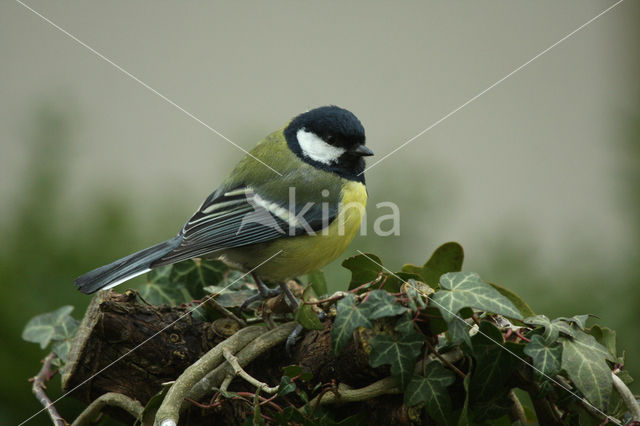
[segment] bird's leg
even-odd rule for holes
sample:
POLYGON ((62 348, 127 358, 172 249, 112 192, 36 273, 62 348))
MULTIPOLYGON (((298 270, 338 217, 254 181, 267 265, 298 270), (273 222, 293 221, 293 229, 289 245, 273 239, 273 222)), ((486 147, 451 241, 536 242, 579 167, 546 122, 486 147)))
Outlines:
POLYGON ((294 312, 296 311, 299 303, 296 297, 295 297, 286 283, 287 282, 284 282, 279 284, 281 290, 289 300, 290 304, 293 308, 294 312))
POLYGON ((282 288, 278 287, 273 289, 268 288, 257 275, 253 271, 252 276, 257 287, 259 293, 255 295, 250 297, 244 301, 240 308, 240 314, 252 303, 256 301, 265 299, 273 297, 278 295, 282 292, 282 288))
MULTIPOLYGON (((278 288, 271 289, 266 286, 255 272, 252 275, 260 293, 247 299, 240 308, 241 313, 247 306, 255 301, 272 297, 284 292, 284 293, 290 304, 293 308, 294 312, 297 310, 299 303, 298 299, 293 294, 288 286, 285 282, 280 283, 278 288)), ((301 325, 297 325, 288 337, 286 341, 285 348, 288 355, 292 357, 292 350, 298 337, 302 334, 303 328, 301 325)), ((319 316, 321 320, 325 318, 326 314, 323 313, 319 316)))
POLYGON ((255 272, 252 272, 252 276, 258 288, 259 293, 264 299, 276 296, 282 292, 282 288, 277 288, 271 289, 265 285, 255 272))

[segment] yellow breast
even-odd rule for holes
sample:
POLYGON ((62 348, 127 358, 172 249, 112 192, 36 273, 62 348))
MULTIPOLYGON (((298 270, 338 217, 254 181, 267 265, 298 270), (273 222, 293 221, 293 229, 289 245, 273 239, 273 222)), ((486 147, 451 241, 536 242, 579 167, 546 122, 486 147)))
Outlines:
POLYGON ((341 197, 342 201, 336 217, 329 226, 319 231, 314 235, 305 235, 293 237, 285 237, 271 242, 244 247, 226 251, 224 256, 232 262, 241 265, 249 271, 272 256, 273 258, 257 269, 257 274, 266 281, 278 281, 303 275, 313 270, 321 268, 335 259, 343 253, 358 232, 365 210, 367 198, 366 187, 361 182, 349 181, 343 185, 341 197))

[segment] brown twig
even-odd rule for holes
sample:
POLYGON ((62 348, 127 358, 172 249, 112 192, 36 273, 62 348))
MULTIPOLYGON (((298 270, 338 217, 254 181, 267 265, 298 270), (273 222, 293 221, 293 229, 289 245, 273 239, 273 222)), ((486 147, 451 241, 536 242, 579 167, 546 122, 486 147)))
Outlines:
POLYGON ((520 329, 516 329, 518 330, 514 330, 514 334, 519 338, 524 341, 528 343, 532 341, 531 340, 523 335, 521 334, 520 329))
POLYGON ((383 276, 384 275, 382 271, 380 271, 375 279, 369 282, 363 284, 355 288, 356 289, 349 290, 350 293, 356 293, 363 288, 374 285, 375 284, 381 280, 383 276))
POLYGON ((318 305, 331 302, 337 301, 343 298, 348 294, 350 294, 348 292, 338 291, 331 296, 327 298, 318 300, 310 301, 303 301, 303 304, 312 305, 318 305))
POLYGON ((215 300, 215 299, 211 297, 206 300, 206 303, 212 306, 216 310, 226 317, 235 321, 239 323, 243 328, 247 326, 246 322, 227 309, 215 300))
POLYGON ((437 351, 433 345, 428 340, 425 340, 425 341, 431 352, 442 362, 450 368, 463 379, 466 378, 466 374, 460 370, 454 365, 440 354, 437 351))
POLYGON ((51 400, 47 395, 45 391, 46 387, 45 383, 49 380, 56 374, 57 370, 52 371, 52 363, 57 357, 52 351, 44 358, 42 367, 38 374, 31 379, 33 381, 32 392, 47 412, 52 421, 55 426, 65 426, 69 424, 60 415, 57 411, 51 400))

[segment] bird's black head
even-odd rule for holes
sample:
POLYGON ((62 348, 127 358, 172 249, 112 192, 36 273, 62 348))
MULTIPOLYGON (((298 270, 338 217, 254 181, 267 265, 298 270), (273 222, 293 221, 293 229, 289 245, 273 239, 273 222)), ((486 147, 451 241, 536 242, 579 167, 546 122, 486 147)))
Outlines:
POLYGON ((373 155, 372 151, 365 146, 365 132, 363 126, 354 114, 347 110, 336 106, 324 106, 309 111, 295 117, 284 130, 284 135, 291 150, 304 161, 319 168, 333 172, 348 179, 363 182, 365 163, 363 157, 373 155))

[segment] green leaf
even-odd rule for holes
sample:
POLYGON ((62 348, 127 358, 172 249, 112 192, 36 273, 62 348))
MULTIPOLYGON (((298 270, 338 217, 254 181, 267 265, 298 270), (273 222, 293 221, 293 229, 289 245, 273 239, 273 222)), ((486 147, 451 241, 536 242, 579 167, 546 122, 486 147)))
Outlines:
POLYGON ((71 347, 71 343, 79 326, 80 322, 69 315, 63 317, 61 321, 55 326, 52 338, 55 343, 52 348, 52 350, 60 360, 62 363, 66 363, 68 353, 71 347))
POLYGON ((307 274, 308 283, 310 283, 313 289, 314 293, 318 296, 320 296, 328 293, 327 284, 326 279, 324 273, 320 270, 314 270, 307 274))
POLYGON ((538 335, 534 335, 524 349, 524 353, 532 358, 534 367, 537 369, 536 373, 552 377, 560 372, 562 356, 562 346, 556 343, 546 344, 542 336, 538 335))
POLYGON ((611 329, 606 327, 602 327, 596 324, 590 328, 587 332, 595 338, 597 342, 606 347, 614 358, 617 357, 616 342, 616 332, 611 329))
POLYGON ((283 374, 289 377, 294 377, 299 376, 299 379, 305 382, 310 380, 313 378, 313 374, 309 371, 305 370, 299 365, 290 365, 283 368, 283 374))
POLYGON ((416 359, 420 355, 424 340, 424 336, 416 331, 410 320, 402 318, 396 328, 398 332, 396 335, 392 336, 385 334, 378 334, 371 341, 370 365, 375 368, 384 364, 389 364, 391 367, 391 374, 400 389, 404 390, 408 384, 414 370, 416 359))
POLYGON ((64 340, 58 342, 54 344, 52 348, 52 352, 59 358, 62 363, 66 363, 68 354, 71 347, 71 340, 64 340))
POLYGON ((414 375, 411 379, 404 394, 404 400, 406 405, 410 407, 424 402, 430 417, 439 424, 449 424, 449 419, 451 411, 451 399, 446 388, 455 382, 455 376, 453 372, 445 368, 438 361, 433 361, 426 365, 425 376, 414 375))
POLYGON ((159 392, 151 397, 148 401, 144 408, 141 416, 142 418, 142 422, 136 421, 133 425, 146 424, 153 424, 155 414, 162 403, 166 395, 171 387, 172 386, 166 383, 159 392))
MULTIPOLYGON (((322 330, 324 327, 317 314, 313 309, 312 305, 303 303, 299 303, 298 307, 295 314, 295 320, 306 329, 311 330, 322 330)), ((304 289, 302 300, 305 301, 309 301, 310 293, 312 289, 311 284, 304 289)))
MULTIPOLYGON (((495 419, 499 419, 512 411, 513 401, 509 398, 508 389, 502 391, 502 392, 490 395, 486 395, 471 404, 474 421, 478 424, 487 424, 483 421, 495 419)), ((492 422, 489 424, 501 424, 497 422, 492 422)))
POLYGON ((381 288, 390 293, 396 293, 400 292, 402 285, 407 282, 411 279, 415 279, 417 276, 413 274, 401 272, 395 273, 384 273, 384 284, 381 288))
POLYGON ((419 310, 425 309, 427 306, 426 300, 429 295, 434 293, 434 290, 426 284, 419 281, 412 279, 407 280, 408 286, 406 292, 408 299, 408 303, 409 307, 412 312, 416 312, 419 310))
POLYGON ((349 294, 337 302, 337 313, 331 333, 334 352, 337 356, 351 338, 355 330, 359 327, 371 328, 372 324, 362 311, 355 306, 355 295, 349 294))
POLYGON ((460 272, 444 274, 440 280, 440 285, 441 289, 432 296, 432 300, 439 309, 444 320, 449 323, 460 310, 465 307, 475 308, 517 319, 522 319, 521 314, 510 301, 496 290, 481 280, 478 274, 474 273, 460 272))
POLYGON ((470 394, 473 405, 481 401, 501 395, 508 392, 509 388, 506 384, 507 380, 519 365, 520 361, 514 354, 522 356, 522 346, 511 342, 503 343, 503 337, 499 329, 489 321, 482 321, 477 334, 471 338, 473 346, 473 355, 477 363, 471 379, 470 388, 470 394))
POLYGON ((562 357, 562 367, 567 373, 570 379, 590 403, 602 410, 606 409, 612 389, 612 383, 611 372, 605 360, 613 360, 612 356, 607 349, 598 343, 594 337, 583 332, 579 331, 574 338, 561 338, 563 348, 562 357))
POLYGON ((172 265, 169 277, 170 281, 175 284, 181 284, 188 290, 192 298, 199 299, 203 297, 206 293, 203 289, 204 287, 218 284, 223 280, 225 271, 229 269, 227 265, 220 261, 216 260, 211 260, 189 259, 172 265))
POLYGON ((22 334, 22 340, 40 344, 42 350, 54 339, 60 340, 65 333, 70 324, 68 318, 74 321, 69 315, 75 307, 68 305, 60 308, 52 312, 42 314, 32 318, 25 327, 22 334))
POLYGON ((279 396, 283 396, 293 392, 296 390, 296 385, 293 381, 292 382, 290 377, 286 376, 282 376, 280 384, 278 390, 278 394, 279 396))
POLYGON ((562 320, 566 322, 573 323, 575 323, 579 328, 583 329, 586 327, 586 323, 590 315, 588 314, 585 314, 581 315, 576 315, 572 317, 560 317, 556 319, 558 320, 562 320))
POLYGON ((360 305, 359 308, 366 317, 371 320, 387 317, 400 315, 408 310, 405 306, 401 305, 396 299, 387 292, 383 290, 372 290, 369 294, 365 302, 360 305))
POLYGON ((460 344, 464 342, 471 348, 472 347, 471 338, 469 334, 470 327, 465 321, 458 317, 454 317, 448 324, 447 322, 449 342, 454 345, 460 344))
POLYGON ((150 304, 157 305, 166 304, 174 306, 190 301, 190 297, 182 285, 171 282, 170 277, 172 266, 168 265, 151 270, 147 275, 147 282, 141 287, 140 292, 141 297, 150 304))
POLYGON ((576 335, 576 330, 572 328, 570 324, 559 318, 552 321, 546 316, 541 314, 533 317, 524 318, 523 322, 530 325, 535 325, 543 327, 544 331, 543 335, 546 345, 550 345, 554 342, 558 340, 559 333, 562 333, 572 337, 576 335))
POLYGON ((513 304, 519 311, 523 317, 528 317, 535 316, 535 313, 523 299, 518 295, 514 292, 504 287, 497 284, 490 282, 486 282, 490 285, 495 289, 502 295, 511 301, 513 304))
MULTIPOLYGON (((458 426, 466 426, 471 424, 470 420, 469 411, 469 387, 472 374, 467 374, 463 381, 463 385, 465 396, 463 405, 458 421, 458 426)), ((468 357, 469 371, 472 371, 473 363, 473 358, 468 357)))
POLYGON ((464 252, 461 246, 455 242, 449 242, 442 245, 436 249, 428 261, 421 267, 409 264, 403 265, 402 271, 416 274, 420 276, 425 283, 437 289, 440 277, 447 272, 457 272, 461 270, 462 265, 464 258, 464 252))
POLYGON ((366 254, 360 254, 347 258, 342 262, 342 266, 350 270, 352 274, 351 280, 349 286, 349 291, 363 284, 374 281, 383 270, 381 266, 382 262, 377 256, 368 253, 366 254))
MULTIPOLYGON (((249 298, 259 293, 257 290, 251 290, 246 289, 242 290, 225 291, 214 298, 221 306, 228 308, 232 308, 239 307, 249 298)), ((212 287, 208 287, 204 290, 208 291, 212 287)))

